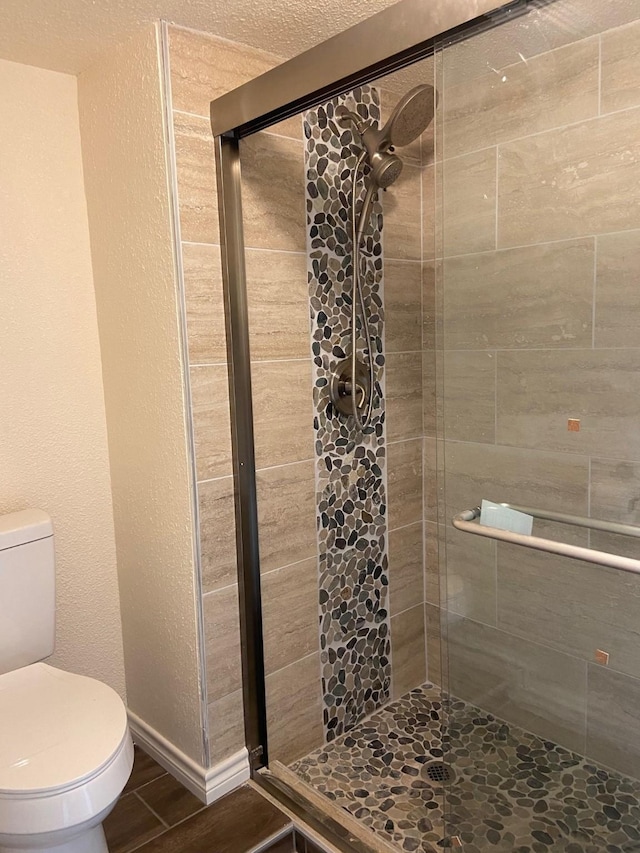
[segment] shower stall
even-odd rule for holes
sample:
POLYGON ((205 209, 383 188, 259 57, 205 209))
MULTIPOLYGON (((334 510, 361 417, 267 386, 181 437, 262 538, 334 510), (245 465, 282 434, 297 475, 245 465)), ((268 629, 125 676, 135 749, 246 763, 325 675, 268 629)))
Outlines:
POLYGON ((441 3, 405 0, 212 103, 228 329, 243 651, 245 728, 255 779, 317 822, 341 850, 431 851, 458 846, 470 853, 614 853, 640 851, 640 159, 640 4, 582 0, 447 0, 441 3), (488 523, 478 508, 492 501, 501 520, 488 523))

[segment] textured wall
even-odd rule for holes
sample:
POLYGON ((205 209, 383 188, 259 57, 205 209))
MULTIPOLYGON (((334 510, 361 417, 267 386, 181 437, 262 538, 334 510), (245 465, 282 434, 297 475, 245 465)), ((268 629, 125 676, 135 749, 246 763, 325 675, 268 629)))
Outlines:
POLYGON ((194 565, 191 494, 177 298, 170 215, 158 36, 151 25, 78 78, 83 152, 105 390, 129 708, 195 760, 203 761, 203 724, 200 701, 198 624, 199 612, 194 565))
MULTIPOLYGON (((485 498, 638 524, 640 391, 638 349, 640 230, 640 68, 636 57, 640 23, 566 45, 495 71, 476 66, 470 79, 463 79, 468 48, 456 47, 444 53, 443 164, 435 168, 444 183, 440 243, 442 262, 446 519, 485 498), (568 430, 568 419, 580 419, 580 432, 568 430)), ((625 773, 640 776, 639 702, 640 690, 640 581, 623 573, 472 537, 442 528, 446 543, 451 690, 485 709, 625 773), (599 648, 610 655, 606 668, 597 661, 599 648)), ((582 529, 535 522, 534 533, 638 557, 638 541, 582 529)), ((501 33, 505 49, 513 36, 508 26, 501 33)), ((562 44, 569 30, 558 26, 562 44)), ((555 21, 550 5, 549 33, 555 21)))
POLYGON ((57 646, 51 664, 103 680, 124 695, 124 678, 114 536, 100 356, 81 161, 76 80, 70 76, 0 61, 0 209, 2 304, 0 311, 0 513, 38 506, 51 514, 55 528, 57 568, 57 646))

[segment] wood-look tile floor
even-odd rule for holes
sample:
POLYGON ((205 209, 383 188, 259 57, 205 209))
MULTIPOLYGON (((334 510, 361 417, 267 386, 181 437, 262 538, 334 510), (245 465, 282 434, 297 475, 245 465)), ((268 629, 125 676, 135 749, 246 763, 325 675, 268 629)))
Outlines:
POLYGON ((252 787, 244 786, 206 807, 142 750, 136 747, 133 772, 116 806, 103 824, 110 853, 197 853, 245 853, 263 849, 275 853, 312 853, 318 849, 304 840, 293 828, 290 818, 252 787))

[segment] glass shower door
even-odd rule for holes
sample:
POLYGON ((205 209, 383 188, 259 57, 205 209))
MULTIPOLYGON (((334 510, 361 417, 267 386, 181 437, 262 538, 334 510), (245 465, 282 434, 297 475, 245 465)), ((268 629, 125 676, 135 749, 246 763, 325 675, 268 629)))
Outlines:
MULTIPOLYGON (((436 158, 431 168, 436 201, 434 268, 436 279, 438 437, 432 479, 437 485, 442 600, 440 613, 447 660, 442 680, 448 680, 447 759, 452 779, 447 790, 445 843, 472 851, 640 851, 640 576, 455 530, 451 519, 485 500, 640 525, 640 81, 640 4, 558 2, 529 5, 526 12, 499 27, 437 50, 436 84, 441 96, 436 125, 436 158)), ((532 533, 548 539, 640 559, 637 538, 535 518, 532 533)))

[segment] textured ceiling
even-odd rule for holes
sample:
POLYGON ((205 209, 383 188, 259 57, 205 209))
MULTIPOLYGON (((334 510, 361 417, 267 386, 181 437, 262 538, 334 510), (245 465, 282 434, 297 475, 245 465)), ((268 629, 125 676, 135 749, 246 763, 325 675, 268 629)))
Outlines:
POLYGON ((389 6, 397 0, 323 0, 315 4, 307 0, 0 0, 0 58, 76 74, 90 65, 96 56, 125 39, 132 29, 159 18, 267 50, 278 55, 289 58, 389 6))

